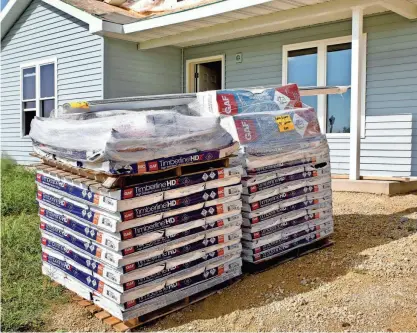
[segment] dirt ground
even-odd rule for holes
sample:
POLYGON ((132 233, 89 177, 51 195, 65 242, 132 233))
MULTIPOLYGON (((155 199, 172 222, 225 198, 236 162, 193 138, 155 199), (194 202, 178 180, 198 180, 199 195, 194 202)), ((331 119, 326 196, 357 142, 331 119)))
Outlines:
MULTIPOLYGON (((247 275, 239 282, 205 300, 139 329, 149 331, 328 331, 417 331, 417 194, 393 197, 364 194, 334 193, 335 234, 332 238, 336 245, 254 275, 247 275)), ((108 327, 75 304, 67 304, 55 308, 45 327, 45 331, 108 331, 108 327)))

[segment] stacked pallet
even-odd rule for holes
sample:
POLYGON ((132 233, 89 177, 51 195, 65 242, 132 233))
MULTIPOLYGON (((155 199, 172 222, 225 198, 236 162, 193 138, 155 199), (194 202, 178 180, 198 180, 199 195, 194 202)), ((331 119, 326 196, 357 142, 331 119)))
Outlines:
MULTIPOLYGON (((241 274, 241 226, 242 220, 241 183, 242 167, 229 167, 229 157, 239 146, 232 140, 226 145, 206 151, 182 154, 161 157, 153 150, 154 160, 141 163, 145 168, 137 167, 135 174, 129 168, 125 175, 110 174, 108 169, 100 171, 106 165, 102 160, 93 162, 96 167, 91 169, 75 167, 80 162, 68 158, 73 152, 49 143, 36 141, 37 150, 44 163, 38 167, 36 178, 42 243, 43 273, 123 321, 142 316, 235 278, 241 274), (48 149, 55 149, 59 155, 49 153, 48 149)), ((113 154, 132 154, 132 149, 128 151, 117 142, 111 149, 113 154)), ((102 151, 102 156, 108 155, 108 143, 102 151)), ((52 126, 55 119, 48 119, 51 123, 46 126, 52 126)), ((201 146, 207 146, 211 142, 204 142, 201 146)), ((133 164, 129 159, 121 162, 133 164)), ((40 129, 43 124, 34 124, 40 129)), ((139 149, 139 154, 144 154, 143 149, 139 149)), ((150 119, 155 120, 154 113, 150 119)))
POLYGON ((332 204, 329 150, 326 138, 321 133, 316 111, 312 108, 302 104, 297 85, 289 85, 276 88, 243 89, 209 92, 200 94, 194 109, 219 115, 222 119, 222 125, 241 143, 240 163, 245 167, 246 175, 243 179, 243 259, 250 269, 261 263, 265 264, 268 260, 283 256, 291 251, 327 238, 333 231, 332 204))

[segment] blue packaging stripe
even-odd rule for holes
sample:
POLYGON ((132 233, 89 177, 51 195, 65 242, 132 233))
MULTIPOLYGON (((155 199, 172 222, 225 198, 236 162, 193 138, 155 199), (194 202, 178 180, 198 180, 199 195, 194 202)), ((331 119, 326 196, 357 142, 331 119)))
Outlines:
POLYGON ((198 173, 164 180, 144 183, 133 187, 129 187, 123 190, 122 191, 122 200, 126 199, 130 199, 135 197, 139 197, 152 194, 181 188, 219 179, 223 173, 223 169, 215 170, 203 172, 198 173))
POLYGON ((317 187, 315 186, 307 186, 287 192, 276 195, 250 204, 251 210, 253 211, 285 200, 297 197, 303 195, 315 192, 317 192, 317 187))
POLYGON ((38 183, 47 187, 55 189, 81 199, 89 202, 94 204, 94 193, 86 189, 72 185, 67 182, 60 180, 55 179, 39 173, 36 176, 36 180, 38 183))
POLYGON ((84 241, 62 230, 58 227, 46 223, 41 221, 40 228, 45 231, 62 239, 84 251, 94 256, 100 257, 100 248, 95 245, 89 241, 84 241))
POLYGON ((101 289, 103 282, 84 272, 71 265, 65 261, 61 260, 50 255, 46 253, 42 253, 42 260, 53 266, 57 267, 69 275, 75 278, 81 282, 85 285, 101 293, 100 287, 101 289))
POLYGON ((52 221, 60 224, 65 227, 66 227, 83 236, 95 241, 100 237, 101 232, 100 232, 94 228, 81 224, 77 222, 73 219, 67 216, 53 211, 47 208, 39 208, 39 214, 52 221))
POLYGON ((196 153, 172 156, 170 157, 157 159, 152 161, 141 162, 123 166, 116 162, 110 162, 110 173, 115 174, 142 174, 149 173, 171 169, 180 166, 211 161, 216 160, 220 158, 220 150, 206 151, 196 153))
POLYGON ((220 212, 217 206, 212 206, 207 208, 203 207, 202 209, 191 211, 176 215, 151 223, 145 225, 132 228, 121 231, 122 240, 125 240, 141 236, 147 233, 153 232, 161 230, 193 221, 216 215, 220 212))
POLYGON ((77 217, 86 222, 91 223, 94 221, 94 217, 96 213, 89 208, 84 208, 86 207, 81 206, 60 198, 60 197, 56 196, 46 193, 41 190, 38 190, 37 197, 38 200, 63 210, 77 217))
POLYGON ((83 266, 91 270, 95 273, 99 273, 103 265, 96 261, 92 259, 85 256, 80 255, 76 253, 69 248, 57 242, 49 240, 49 239, 42 237, 41 241, 44 246, 64 255, 83 266))
POLYGON ((181 198, 168 200, 160 202, 147 206, 137 208, 123 212, 122 213, 122 220, 125 221, 136 218, 140 218, 152 215, 169 211, 175 209, 191 206, 199 203, 203 203, 209 200, 219 199, 219 189, 214 189, 206 190, 186 196, 181 198))
POLYGON ((299 180, 303 180, 313 178, 318 176, 318 173, 315 171, 305 171, 303 172, 302 172, 290 175, 278 177, 258 184, 254 185, 248 187, 249 194, 255 193, 264 190, 290 182, 299 180))

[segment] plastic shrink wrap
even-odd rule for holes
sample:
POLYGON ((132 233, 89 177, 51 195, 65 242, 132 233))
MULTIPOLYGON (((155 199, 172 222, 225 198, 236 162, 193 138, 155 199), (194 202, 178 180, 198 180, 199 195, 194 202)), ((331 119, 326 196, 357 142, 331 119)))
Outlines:
POLYGON ((79 115, 80 119, 46 118, 36 118, 32 121, 30 134, 35 147, 46 153, 52 154, 58 157, 84 162, 94 162, 113 161, 125 163, 133 163, 182 154, 189 154, 204 151, 217 150, 232 145, 233 140, 230 134, 221 127, 219 119, 212 117, 195 117, 180 114, 174 111, 116 112, 105 111, 105 112, 90 113, 96 117, 87 117, 88 113, 79 115))

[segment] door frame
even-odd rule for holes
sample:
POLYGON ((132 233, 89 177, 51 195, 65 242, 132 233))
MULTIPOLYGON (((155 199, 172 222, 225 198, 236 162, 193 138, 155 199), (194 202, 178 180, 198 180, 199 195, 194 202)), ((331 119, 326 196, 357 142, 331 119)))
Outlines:
POLYGON ((186 74, 185 72, 186 80, 186 93, 193 93, 195 90, 195 81, 193 76, 195 72, 194 70, 195 66, 199 64, 212 62, 221 61, 221 89, 225 89, 225 54, 220 55, 212 56, 192 59, 186 60, 186 74))

